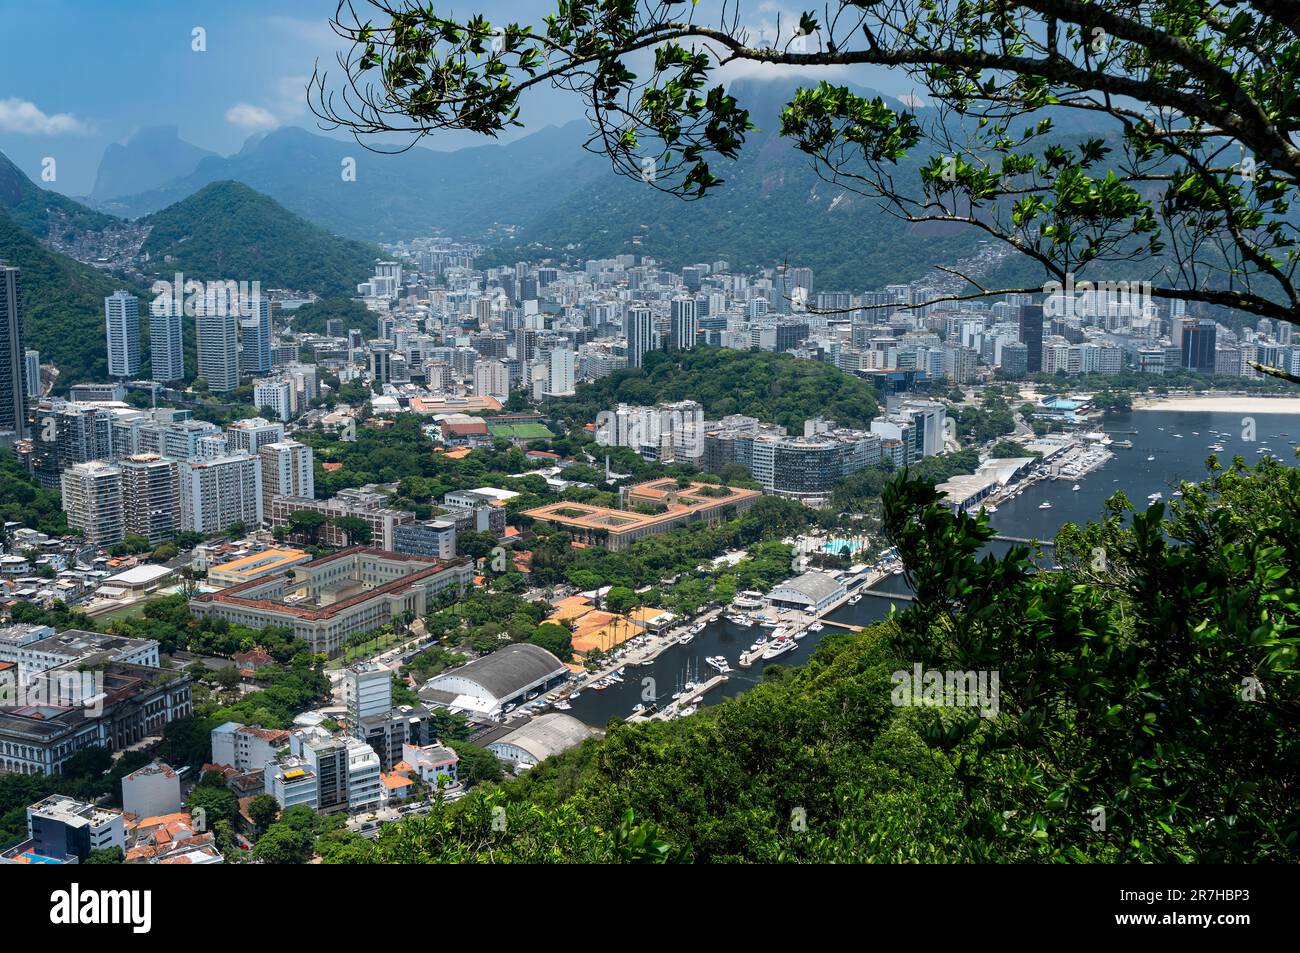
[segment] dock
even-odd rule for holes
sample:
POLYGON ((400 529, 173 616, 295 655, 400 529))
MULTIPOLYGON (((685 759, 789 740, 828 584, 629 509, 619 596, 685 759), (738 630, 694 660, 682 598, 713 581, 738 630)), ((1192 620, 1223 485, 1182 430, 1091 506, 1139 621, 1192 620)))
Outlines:
POLYGON ((638 714, 633 715, 624 720, 630 723, 649 721, 668 721, 678 716, 680 711, 701 701, 706 694, 729 681, 729 677, 725 674, 717 674, 689 692, 674 700, 660 710, 649 716, 638 714))

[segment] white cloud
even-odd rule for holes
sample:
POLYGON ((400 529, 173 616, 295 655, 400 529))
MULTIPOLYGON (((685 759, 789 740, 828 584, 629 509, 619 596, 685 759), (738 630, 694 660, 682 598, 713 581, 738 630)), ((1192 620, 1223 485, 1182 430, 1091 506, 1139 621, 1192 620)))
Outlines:
POLYGON ((275 113, 283 119, 301 115, 307 111, 307 88, 311 78, 304 75, 283 77, 276 82, 273 95, 275 113))
POLYGON ((16 98, 0 99, 0 131, 24 134, 55 135, 70 133, 83 133, 88 131, 87 125, 70 114, 62 113, 49 115, 40 110, 34 103, 16 98))
POLYGON ((227 110, 225 116, 226 120, 237 127, 252 131, 260 131, 274 129, 280 125, 280 121, 267 109, 246 103, 238 103, 227 110))

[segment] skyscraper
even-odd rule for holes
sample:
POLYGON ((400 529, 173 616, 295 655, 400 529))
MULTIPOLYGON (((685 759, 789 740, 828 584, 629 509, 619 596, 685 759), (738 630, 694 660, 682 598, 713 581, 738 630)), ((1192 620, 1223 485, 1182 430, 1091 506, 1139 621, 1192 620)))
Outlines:
POLYGON ((264 515, 270 514, 273 496, 281 496, 310 499, 314 497, 314 483, 313 452, 311 447, 291 439, 262 445, 257 452, 262 482, 264 515))
POLYGON ((1043 364, 1043 306, 1034 304, 1021 304, 1019 310, 1020 340, 1026 347, 1026 372, 1031 374, 1041 372, 1043 364))
POLYGON ((209 390, 214 393, 225 393, 237 388, 239 381, 238 319, 236 309, 219 306, 213 307, 200 302, 196 315, 197 375, 206 381, 209 390))
POLYGON ((20 285, 18 269, 0 264, 0 434, 12 435, 9 439, 21 439, 27 437, 27 415, 26 398, 22 311, 19 299, 20 285))
POLYGON ((654 349, 654 324, 652 311, 644 305, 633 305, 628 308, 625 319, 624 329, 627 346, 628 367, 641 367, 646 353, 654 349))
POLYGON ((26 393, 29 401, 34 401, 39 399, 41 395, 40 356, 39 351, 28 348, 25 352, 25 383, 26 393))
POLYGON ((554 347, 549 353, 549 370, 548 379, 550 396, 572 396, 575 391, 575 354, 573 350, 567 347, 554 347))
POLYGON ((691 349, 695 347, 699 330, 695 299, 687 296, 674 297, 671 303, 670 344, 671 349, 691 349))
POLYGON ((127 378, 137 376, 140 370, 141 356, 139 306, 138 298, 123 291, 118 291, 104 299, 108 365, 109 376, 127 378))
POLYGON ((249 300, 249 311, 240 318, 240 334, 241 338, 240 371, 247 375, 259 375, 268 373, 272 367, 271 337, 270 300, 260 295, 249 300))
POLYGON ((1215 368, 1217 332, 1216 323, 1211 319, 1178 319, 1182 327, 1181 344, 1182 367, 1186 369, 1206 373, 1213 373, 1215 368))
POLYGON ((139 454, 127 458, 118 464, 121 475, 121 499, 126 533, 142 536, 154 547, 173 537, 179 527, 180 512, 177 462, 156 454, 139 454))
POLYGON ((161 295, 151 303, 149 324, 151 357, 151 376, 153 380, 163 382, 182 379, 184 375, 183 310, 171 295, 161 295))
POLYGON ((112 545, 122 540, 124 535, 121 473, 119 468, 101 460, 76 464, 61 473, 61 488, 62 504, 70 528, 81 531, 86 542, 94 546, 112 545))

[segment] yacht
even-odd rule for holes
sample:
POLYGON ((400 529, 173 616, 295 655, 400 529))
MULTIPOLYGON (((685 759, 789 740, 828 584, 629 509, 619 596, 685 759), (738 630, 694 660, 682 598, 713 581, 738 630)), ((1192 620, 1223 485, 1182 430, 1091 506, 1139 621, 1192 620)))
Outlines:
POLYGON ((573 691, 569 696, 569 700, 571 701, 579 699, 581 696, 581 691, 573 691))
POLYGON ((1078 492, 1081 488, 1080 484, 1076 483, 1071 487, 1074 492, 1078 492))
POLYGON ((1163 493, 1160 491, 1156 491, 1148 496, 1148 500, 1151 502, 1155 502, 1161 500, 1163 497, 1163 493))
POLYGON ((1146 458, 1148 462, 1151 462, 1155 460, 1155 459, 1154 455, 1150 455, 1146 458))
POLYGON ((1038 509, 1043 510, 1051 509, 1052 505, 1050 501, 1045 501, 1039 504, 1038 509))
POLYGON ((571 710, 572 706, 568 701, 560 700, 555 702, 553 706, 556 710, 565 711, 571 710))
POLYGON ((731 669, 727 659, 723 656, 715 656, 705 658, 705 663, 721 674, 729 673, 731 669))
POLYGON ((693 631, 689 631, 678 638, 678 644, 683 645, 689 644, 695 638, 695 634, 693 631))
POLYGON ((639 703, 633 706, 632 715, 638 715, 643 713, 645 708, 644 703, 639 703))
POLYGON ((863 597, 861 594, 854 594, 848 601, 848 605, 855 605, 859 603, 863 597))
POLYGON ((798 647, 796 642, 792 639, 787 637, 775 640, 763 653, 761 657, 765 660, 773 659, 793 651, 798 647))
POLYGON ((821 631, 825 628, 824 624, 819 622, 815 622, 807 627, 807 631, 812 632, 817 632, 821 631))
POLYGON ((697 623, 691 627, 689 631, 693 634, 698 634, 703 631, 705 627, 705 623, 697 623))

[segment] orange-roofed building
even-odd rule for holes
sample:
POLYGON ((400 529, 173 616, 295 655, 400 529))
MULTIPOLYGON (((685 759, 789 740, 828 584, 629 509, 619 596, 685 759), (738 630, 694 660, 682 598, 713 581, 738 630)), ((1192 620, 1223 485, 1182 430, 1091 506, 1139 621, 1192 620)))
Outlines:
POLYGON ((329 473, 337 472, 343 469, 343 463, 339 462, 326 462, 322 464, 322 471, 329 473))

